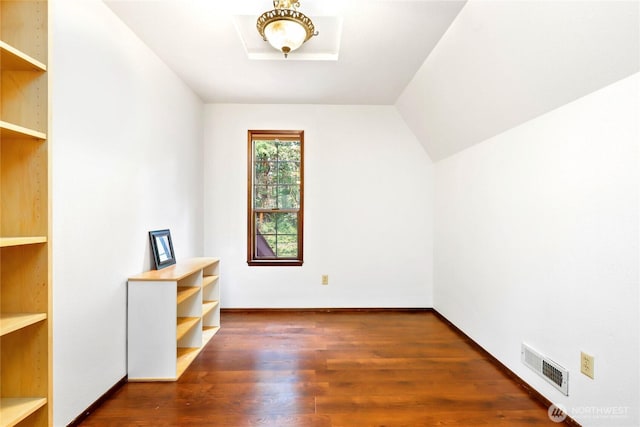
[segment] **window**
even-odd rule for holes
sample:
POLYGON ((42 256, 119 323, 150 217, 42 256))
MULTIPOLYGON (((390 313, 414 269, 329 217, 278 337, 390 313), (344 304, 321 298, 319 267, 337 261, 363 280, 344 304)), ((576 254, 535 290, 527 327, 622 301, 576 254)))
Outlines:
POLYGON ((303 183, 304 131, 261 131, 249 130, 248 135, 248 226, 247 261, 249 265, 301 266, 303 262, 303 183))

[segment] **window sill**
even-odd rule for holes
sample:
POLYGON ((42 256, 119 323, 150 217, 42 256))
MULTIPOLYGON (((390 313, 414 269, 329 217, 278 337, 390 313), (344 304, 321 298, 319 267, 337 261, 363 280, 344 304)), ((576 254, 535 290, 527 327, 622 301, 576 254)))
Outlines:
POLYGON ((302 260, 276 260, 271 259, 267 260, 251 260, 246 263, 250 266, 302 266, 303 262, 302 260))

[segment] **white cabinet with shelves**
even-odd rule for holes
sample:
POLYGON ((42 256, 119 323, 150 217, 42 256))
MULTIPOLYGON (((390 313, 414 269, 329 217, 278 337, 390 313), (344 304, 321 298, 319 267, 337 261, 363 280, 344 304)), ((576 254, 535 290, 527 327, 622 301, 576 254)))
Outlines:
POLYGON ((178 262, 172 266, 159 270, 154 270, 129 278, 128 286, 128 381, 176 381, 220 328, 220 288, 218 274, 219 260, 215 258, 194 258, 178 262))

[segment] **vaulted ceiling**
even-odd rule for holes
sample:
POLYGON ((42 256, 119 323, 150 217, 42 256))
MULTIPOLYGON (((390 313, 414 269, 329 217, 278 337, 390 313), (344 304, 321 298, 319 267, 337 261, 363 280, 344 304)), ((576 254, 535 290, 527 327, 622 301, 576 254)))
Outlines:
POLYGON ((285 59, 261 39, 255 28, 255 20, 263 12, 272 8, 272 0, 105 0, 106 4, 171 68, 207 103, 326 104, 362 104, 395 105, 433 160, 439 160, 583 96, 640 70, 640 2, 636 0, 548 0, 301 0, 300 11, 313 19, 320 33, 285 59))
POLYGON ((299 11, 312 18, 319 33, 286 59, 263 40, 256 29, 256 18, 273 7, 271 0, 197 0, 131 1, 113 0, 105 3, 207 103, 389 104, 393 104, 440 39, 464 4, 464 1, 374 1, 301 0, 299 11), (266 59, 250 59, 256 52, 266 54, 266 59))

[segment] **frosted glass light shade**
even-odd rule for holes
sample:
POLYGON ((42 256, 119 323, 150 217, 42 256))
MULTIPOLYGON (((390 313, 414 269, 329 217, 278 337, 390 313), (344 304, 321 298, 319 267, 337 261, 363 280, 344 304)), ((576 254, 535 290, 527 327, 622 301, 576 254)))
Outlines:
POLYGON ((302 25, 294 21, 286 20, 279 20, 270 23, 265 27, 264 32, 265 37, 270 44, 276 49, 286 54, 299 48, 305 41, 307 37, 307 31, 302 25))
POLYGON ((295 9, 299 6, 299 1, 289 0, 274 0, 274 5, 275 9, 263 13, 258 19, 256 23, 257 30, 264 40, 269 42, 271 46, 284 53, 285 59, 290 52, 297 49, 310 38, 318 34, 311 19, 295 9))

